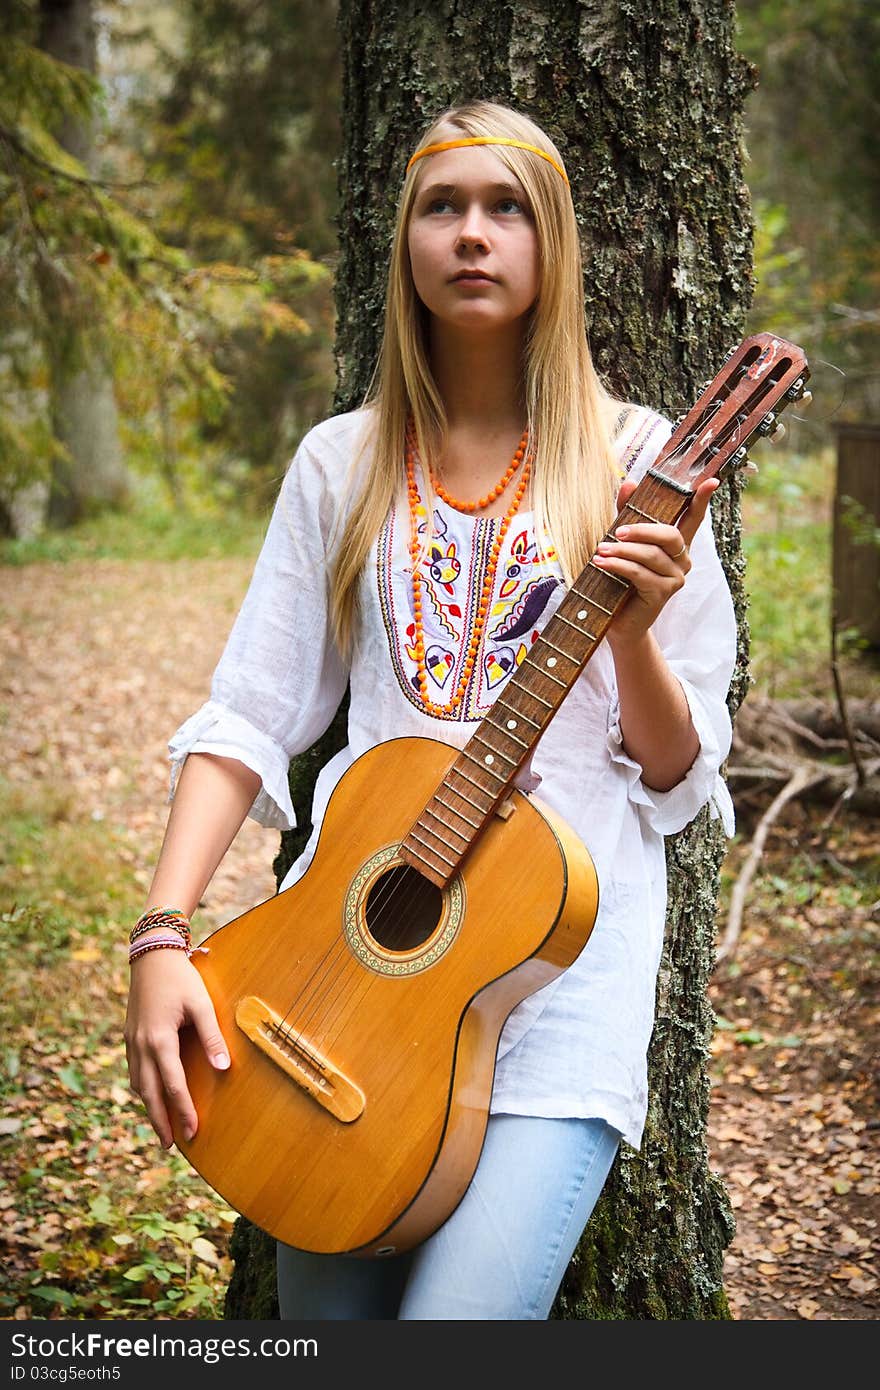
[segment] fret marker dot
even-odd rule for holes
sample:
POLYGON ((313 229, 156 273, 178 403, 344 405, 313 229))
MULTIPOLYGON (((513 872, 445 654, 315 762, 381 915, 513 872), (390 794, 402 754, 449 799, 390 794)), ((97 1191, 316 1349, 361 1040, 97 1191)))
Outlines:
POLYGON ((492 754, 487 754, 484 760, 486 764, 490 765, 494 762, 494 758, 492 754))
POLYGON ((552 668, 557 664, 557 660, 554 656, 547 659, 547 666, 552 668))
POLYGON ((581 609, 577 614, 577 619, 583 621, 587 616, 587 610, 581 609))
POLYGON ((517 728, 517 722, 515 719, 507 720, 507 728, 511 730, 517 728))

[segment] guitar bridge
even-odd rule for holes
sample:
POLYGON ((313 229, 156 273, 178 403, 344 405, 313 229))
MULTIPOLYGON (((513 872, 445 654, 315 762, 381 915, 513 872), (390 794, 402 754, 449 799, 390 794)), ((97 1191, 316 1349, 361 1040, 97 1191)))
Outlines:
POLYGON ((344 1124, 357 1119, 364 1110, 365 1098, 361 1090, 301 1035, 294 1026, 256 996, 246 996, 238 1001, 235 1012, 236 1023, 249 1039, 277 1066, 330 1113, 344 1124))

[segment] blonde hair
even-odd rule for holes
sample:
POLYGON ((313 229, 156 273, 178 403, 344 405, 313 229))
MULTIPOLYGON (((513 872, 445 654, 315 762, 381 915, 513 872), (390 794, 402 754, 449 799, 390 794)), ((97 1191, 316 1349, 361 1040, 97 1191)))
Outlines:
MULTIPOLYGON (((620 406, 597 376, 589 350, 583 300, 583 272, 577 225, 568 184, 547 160, 518 147, 492 146, 523 187, 534 219, 540 260, 538 297, 530 313, 523 366, 527 423, 535 457, 530 484, 537 536, 551 536, 567 582, 572 583, 588 561, 612 517, 619 477, 611 446, 612 425, 620 406)), ((411 166, 405 178, 398 206, 389 270, 383 336, 377 367, 363 402, 372 413, 356 465, 369 449, 369 462, 357 501, 344 527, 331 580, 331 618, 340 650, 349 651, 356 627, 359 578, 371 547, 404 480, 404 441, 407 418, 412 415, 427 488, 429 469, 443 449, 447 417, 430 365, 426 316, 413 283, 407 244, 409 219, 430 155, 411 166)), ((426 130, 416 149, 455 137, 506 137, 536 145, 562 164, 562 156, 546 135, 530 118, 496 103, 478 101, 446 110, 426 130)), ((432 497, 424 498, 428 517, 433 515, 432 497)))

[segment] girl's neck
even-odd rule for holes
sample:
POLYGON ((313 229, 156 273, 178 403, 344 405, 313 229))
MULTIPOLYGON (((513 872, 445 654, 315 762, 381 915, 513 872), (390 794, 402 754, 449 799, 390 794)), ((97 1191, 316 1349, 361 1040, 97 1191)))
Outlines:
POLYGON ((492 433, 512 427, 521 429, 524 422, 523 342, 520 334, 453 334, 443 325, 433 324, 431 336, 432 369, 445 409, 450 432, 488 431, 492 433))

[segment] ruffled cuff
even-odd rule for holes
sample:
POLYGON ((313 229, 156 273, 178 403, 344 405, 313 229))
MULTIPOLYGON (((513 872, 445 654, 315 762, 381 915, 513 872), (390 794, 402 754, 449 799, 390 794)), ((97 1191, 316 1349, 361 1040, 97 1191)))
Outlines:
POLYGON ((613 761, 627 778, 629 800, 640 807, 640 813, 651 828, 665 836, 677 833, 691 822, 704 804, 708 803, 711 819, 720 819, 726 835, 733 836, 735 828, 735 814, 731 796, 719 770, 729 747, 722 749, 717 730, 696 690, 688 681, 679 677, 679 681, 688 703, 692 721, 700 743, 699 752, 684 777, 673 787, 665 791, 653 789, 642 781, 642 766, 629 756, 624 747, 619 721, 619 706, 615 697, 610 713, 606 743, 613 761))
POLYGON ((239 760, 260 776, 262 786, 249 812, 250 816, 265 827, 283 830, 295 828, 296 820, 288 785, 289 758, 281 745, 258 729, 244 717, 216 701, 210 699, 181 725, 168 744, 171 763, 169 800, 173 799, 180 770, 190 752, 204 752, 239 760))

